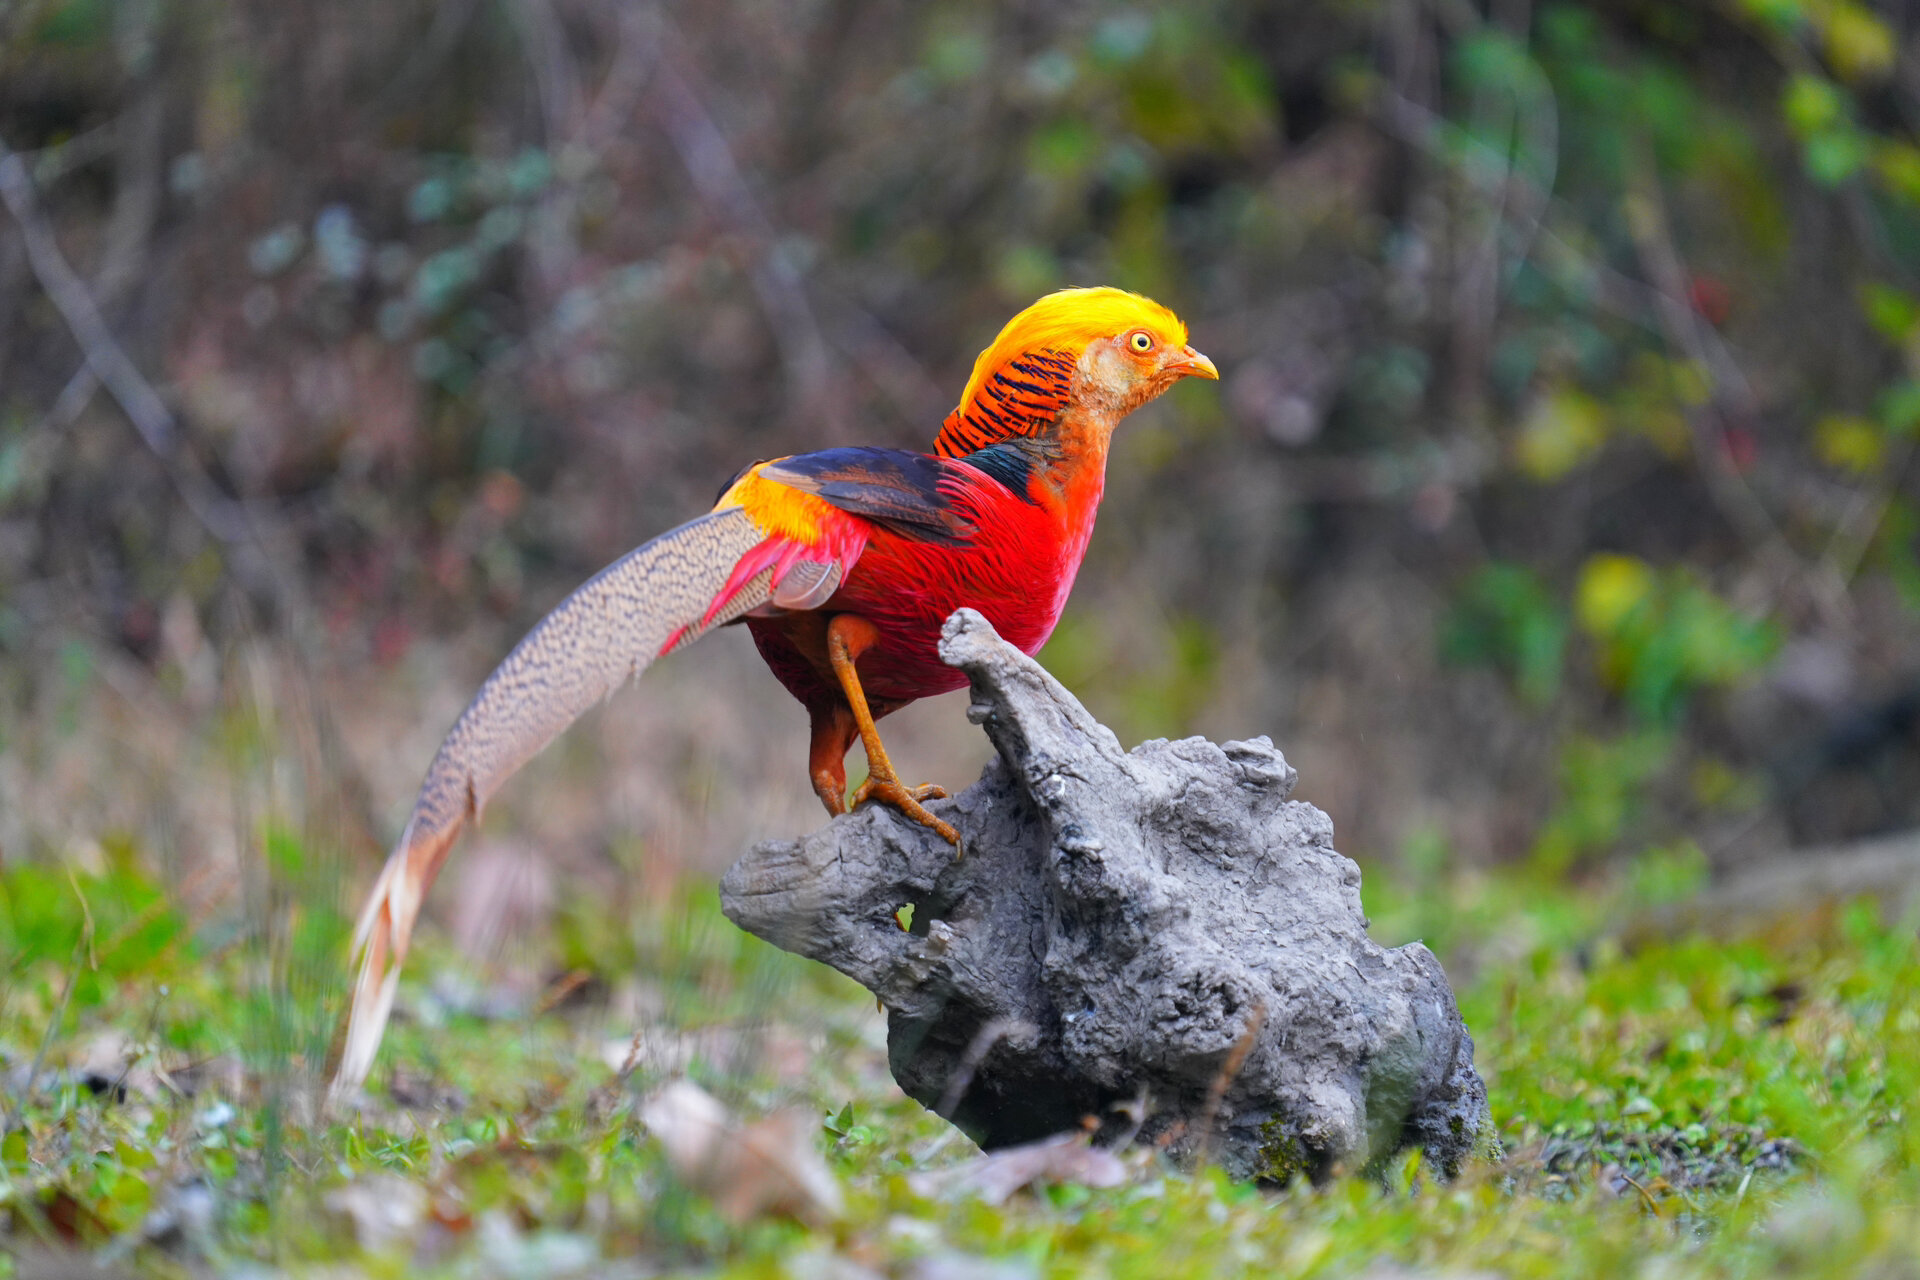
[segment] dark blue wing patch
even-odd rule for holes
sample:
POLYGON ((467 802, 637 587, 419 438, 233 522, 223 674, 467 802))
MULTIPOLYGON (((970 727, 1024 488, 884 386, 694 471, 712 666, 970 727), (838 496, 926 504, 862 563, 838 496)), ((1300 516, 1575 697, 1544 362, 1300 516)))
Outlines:
POLYGON ((1029 503, 1036 502, 1030 492, 1030 481, 1037 463, 1033 452, 1021 439, 993 445, 963 456, 960 460, 991 476, 1015 496, 1029 503))
POLYGON ((840 509, 869 520, 909 539, 952 545, 965 543, 976 533, 974 527, 953 509, 950 494, 941 486, 952 470, 944 458, 909 451, 868 447, 848 447, 789 457, 764 467, 761 476, 814 495, 840 509))

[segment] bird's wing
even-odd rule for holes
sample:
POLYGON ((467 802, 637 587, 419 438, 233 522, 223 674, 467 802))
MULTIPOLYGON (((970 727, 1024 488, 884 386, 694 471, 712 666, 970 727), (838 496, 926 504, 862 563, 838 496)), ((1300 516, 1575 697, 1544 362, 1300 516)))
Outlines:
POLYGON ((584 713, 660 657, 712 629, 763 606, 808 607, 794 602, 829 596, 865 546, 865 528, 823 503, 771 483, 638 547, 577 589, 535 626, 486 681, 439 747, 404 831, 378 878, 355 931, 359 966, 333 1087, 337 1097, 363 1082, 381 1038, 421 902, 460 832, 508 777, 584 713))
POLYGON ((947 459, 909 451, 868 447, 847 447, 781 459, 757 467, 757 476, 820 499, 838 509, 913 540, 955 545, 970 541, 977 530, 953 504, 958 489, 973 479, 947 459))

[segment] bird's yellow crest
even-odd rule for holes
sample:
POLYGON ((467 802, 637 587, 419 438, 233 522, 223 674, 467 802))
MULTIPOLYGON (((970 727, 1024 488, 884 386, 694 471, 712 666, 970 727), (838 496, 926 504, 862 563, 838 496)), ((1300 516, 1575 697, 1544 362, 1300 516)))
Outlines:
POLYGON ((1185 325, 1167 308, 1142 296, 1111 287, 1065 289, 1043 297, 1013 317, 977 359, 958 406, 947 418, 935 442, 935 451, 946 456, 962 456, 1008 438, 1041 430, 1054 419, 1067 400, 1077 362, 1091 341, 1143 330, 1156 346, 1183 346, 1188 335, 1185 325))
POLYGON ((1091 340, 1139 328, 1150 332, 1158 344, 1177 346, 1187 343, 1187 327, 1170 309, 1143 296, 1113 287, 1066 288, 1042 297, 1009 320, 992 343, 979 355, 955 413, 965 415, 989 377, 997 370, 1027 352, 1059 351, 1077 358, 1091 340))

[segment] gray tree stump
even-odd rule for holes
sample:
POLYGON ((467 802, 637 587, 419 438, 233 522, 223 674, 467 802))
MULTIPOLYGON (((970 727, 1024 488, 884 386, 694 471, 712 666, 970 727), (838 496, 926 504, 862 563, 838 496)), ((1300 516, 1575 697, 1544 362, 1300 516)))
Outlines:
POLYGON ((901 1088, 988 1148, 1028 1141, 1099 1118, 1109 1131, 1135 1129, 1180 1160, 1217 1159, 1232 1175, 1276 1180, 1362 1169, 1416 1143, 1446 1176, 1492 1136, 1484 1087, 1473 1066, 1473 1045, 1439 961, 1420 943, 1384 950, 1367 937, 1356 865, 1333 849, 1331 823, 1316 807, 1287 800, 1297 775, 1270 742, 1150 741, 1130 752, 1034 661, 1003 641, 977 612, 960 610, 945 625, 940 656, 972 678, 971 720, 982 725, 999 753, 972 788, 935 808, 963 834, 964 858, 933 833, 883 806, 868 806, 798 840, 763 842, 735 864, 721 883, 722 907, 733 922, 780 947, 831 965, 873 991, 889 1010, 890 1067, 901 1088), (911 904, 910 932, 895 920, 911 904))

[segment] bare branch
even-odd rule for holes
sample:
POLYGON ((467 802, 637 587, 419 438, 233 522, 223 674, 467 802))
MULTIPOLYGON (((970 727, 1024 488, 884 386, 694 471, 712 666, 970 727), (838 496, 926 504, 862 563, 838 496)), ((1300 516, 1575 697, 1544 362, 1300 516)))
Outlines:
MULTIPOLYGON (((1637 279, 1592 257, 1556 233, 1549 218, 1562 204, 1543 190, 1526 200, 1541 211, 1536 225, 1538 242, 1584 269, 1596 283, 1595 301, 1602 309, 1645 328, 1703 369, 1713 381, 1715 393, 1710 416, 1694 415, 1694 453, 1711 501, 1745 540, 1773 579, 1773 606, 1784 584, 1799 583, 1830 625, 1846 627, 1850 614, 1843 583, 1827 564, 1809 565, 1794 551, 1753 489, 1732 465, 1726 447, 1727 415, 1750 416, 1757 411, 1757 393, 1720 332, 1702 322, 1687 298, 1688 275, 1667 226, 1663 196, 1647 165, 1630 195, 1629 223, 1647 280, 1637 279)), ((1456 158, 1441 140, 1447 124, 1433 111, 1391 92, 1383 97, 1375 117, 1390 133, 1447 162, 1456 158)), ((1505 157, 1468 138, 1461 172, 1484 183, 1483 174, 1499 174, 1502 185, 1534 185, 1507 167, 1505 157)))
POLYGON ((225 544, 258 540, 243 507, 219 493, 205 473, 179 448, 180 434, 175 416, 113 335, 88 287, 69 264, 39 206, 33 183, 21 158, 0 141, 0 197, 21 229, 31 270, 80 346, 87 367, 124 411, 138 435, 162 465, 187 508, 208 532, 225 544))
MULTIPOLYGON (((85 360, 42 423, 63 425, 83 411, 98 379, 126 414, 140 439, 153 453, 189 512, 210 535, 230 549, 235 574, 256 592, 274 602, 298 652, 305 652, 319 631, 310 623, 315 614, 297 576, 286 568, 270 534, 279 532, 242 504, 222 494, 184 445, 176 417, 113 335, 92 293, 65 257, 39 204, 33 183, 20 156, 0 141, 0 197, 21 229, 31 270, 80 346, 85 360)), ((297 664, 303 690, 316 717, 315 736, 336 777, 344 776, 343 789, 362 801, 363 786, 345 763, 323 701, 313 687, 309 661, 297 664)))
POLYGON ((34 274, 77 340, 90 367, 119 403, 149 448, 162 457, 170 457, 178 434, 172 413, 136 368, 109 329, 86 286, 67 261, 40 209, 30 176, 19 156, 0 142, 0 196, 19 225, 34 274))
POLYGON ((507 6, 510 17, 522 36, 522 49, 531 70, 540 100, 544 134, 550 146, 568 136, 581 108, 581 98, 578 71, 559 20, 549 0, 516 0, 507 6))
POLYGON ((1845 630, 1852 614, 1844 585, 1826 565, 1806 565, 1795 553, 1764 504, 1733 464, 1727 442, 1730 420, 1756 417, 1758 396, 1725 342, 1703 321, 1686 296, 1690 276, 1671 233, 1664 194, 1649 158, 1640 157, 1630 186, 1627 223, 1642 265, 1654 285, 1658 314, 1667 343, 1708 373, 1714 383, 1706 414, 1690 415, 1695 456, 1713 502, 1752 546, 1762 564, 1770 564, 1781 582, 1801 581, 1828 624, 1845 630))
POLYGON ((397 72, 375 100, 374 111, 377 115, 389 114, 411 101, 434 76, 459 43, 478 7, 478 0, 442 0, 434 8, 434 16, 426 33, 397 72))
POLYGON ((698 93, 685 47, 672 23, 662 14, 654 18, 660 47, 655 98, 661 122, 687 169, 696 191, 735 231, 751 241, 754 251, 746 270, 768 320, 797 404, 824 417, 830 430, 839 435, 846 426, 844 409, 832 386, 833 360, 798 270, 780 250, 776 228, 755 197, 726 140, 698 93))
POLYGON ((29 432, 30 436, 62 432, 75 421, 91 402, 101 383, 91 365, 83 361, 64 387, 54 403, 29 432))
POLYGON ((614 55, 598 90, 584 111, 582 120, 571 142, 598 153, 629 120, 636 108, 658 53, 658 42, 650 37, 643 12, 637 6, 621 9, 618 22, 614 55))
POLYGON ((121 117, 117 116, 37 152, 22 153, 22 159, 30 163, 37 181, 44 190, 70 174, 110 155, 117 145, 121 117))

